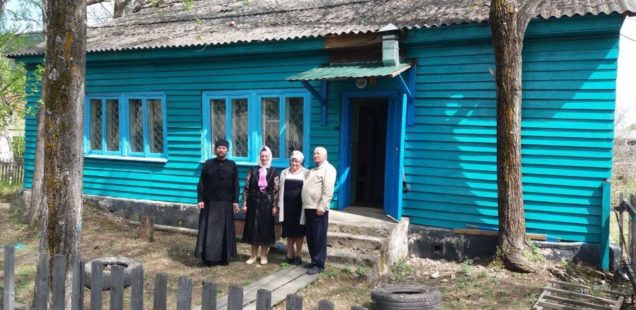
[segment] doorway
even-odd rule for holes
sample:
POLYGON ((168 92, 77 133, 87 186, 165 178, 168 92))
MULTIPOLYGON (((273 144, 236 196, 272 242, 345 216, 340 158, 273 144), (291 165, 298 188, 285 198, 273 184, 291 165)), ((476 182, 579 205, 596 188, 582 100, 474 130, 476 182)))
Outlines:
POLYGON ((352 205, 379 208, 383 208, 384 194, 386 151, 388 103, 388 98, 352 98, 351 159, 351 177, 350 188, 352 205))

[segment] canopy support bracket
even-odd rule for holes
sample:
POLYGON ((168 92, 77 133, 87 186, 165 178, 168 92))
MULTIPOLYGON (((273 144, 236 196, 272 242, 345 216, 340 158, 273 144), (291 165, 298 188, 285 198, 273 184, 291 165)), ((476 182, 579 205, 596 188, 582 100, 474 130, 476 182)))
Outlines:
POLYGON ((322 126, 327 126, 327 98, 328 94, 327 81, 322 79, 320 82, 320 92, 313 87, 308 81, 303 80, 301 82, 304 87, 312 94, 312 96, 320 102, 320 121, 322 126))

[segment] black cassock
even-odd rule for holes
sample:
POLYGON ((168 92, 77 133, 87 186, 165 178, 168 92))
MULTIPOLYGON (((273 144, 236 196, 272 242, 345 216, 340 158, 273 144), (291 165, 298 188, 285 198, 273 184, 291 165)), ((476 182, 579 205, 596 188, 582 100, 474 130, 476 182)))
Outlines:
POLYGON ((205 202, 205 207, 200 211, 197 242, 194 255, 201 258, 205 264, 226 264, 237 255, 234 226, 234 213, 232 204, 238 202, 239 185, 237 168, 235 162, 228 160, 208 159, 203 165, 198 186, 198 202, 205 202))

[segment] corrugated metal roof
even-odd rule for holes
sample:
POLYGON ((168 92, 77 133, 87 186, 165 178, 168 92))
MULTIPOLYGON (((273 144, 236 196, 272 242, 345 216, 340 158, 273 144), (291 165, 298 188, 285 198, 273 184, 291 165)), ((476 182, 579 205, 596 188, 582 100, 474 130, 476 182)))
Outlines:
POLYGON ((411 67, 411 65, 406 63, 395 65, 385 65, 381 62, 365 62, 363 63, 331 64, 317 67, 298 74, 293 75, 287 78, 288 81, 301 81, 324 80, 330 80, 349 79, 375 77, 394 77, 400 73, 405 71, 411 67))
MULTIPOLYGON (((201 46, 247 42, 259 42, 320 37, 335 34, 350 34, 374 32, 391 22, 402 29, 407 29, 465 23, 487 22, 490 0, 456 0, 448 1, 426 0, 249 0, 242 1, 228 0, 194 0, 189 8, 181 1, 159 0, 149 2, 148 6, 133 14, 109 22, 99 27, 88 29, 87 51, 95 52, 201 46)), ((590 14, 636 12, 636 0, 543 0, 537 10, 537 17, 544 18, 590 14)), ((19 53, 29 55, 43 54, 43 46, 19 53)))

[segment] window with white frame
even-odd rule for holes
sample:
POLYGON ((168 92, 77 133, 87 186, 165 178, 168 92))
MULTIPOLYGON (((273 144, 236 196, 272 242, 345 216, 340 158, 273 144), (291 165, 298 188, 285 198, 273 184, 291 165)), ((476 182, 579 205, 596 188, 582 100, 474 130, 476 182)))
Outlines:
POLYGON ((258 151, 262 145, 268 145, 272 151, 274 162, 282 164, 286 163, 293 150, 308 151, 310 103, 310 97, 308 93, 303 91, 296 91, 278 90, 274 91, 228 92, 206 92, 203 96, 203 106, 204 116, 203 123, 205 144, 204 159, 213 156, 213 142, 223 137, 230 142, 230 157, 238 161, 253 162, 258 161, 258 151))
POLYGON ((87 96, 85 112, 86 117, 85 124, 85 152, 89 155, 140 158, 166 157, 166 146, 165 99, 163 95, 149 94, 121 94, 117 95, 91 95, 87 96))

